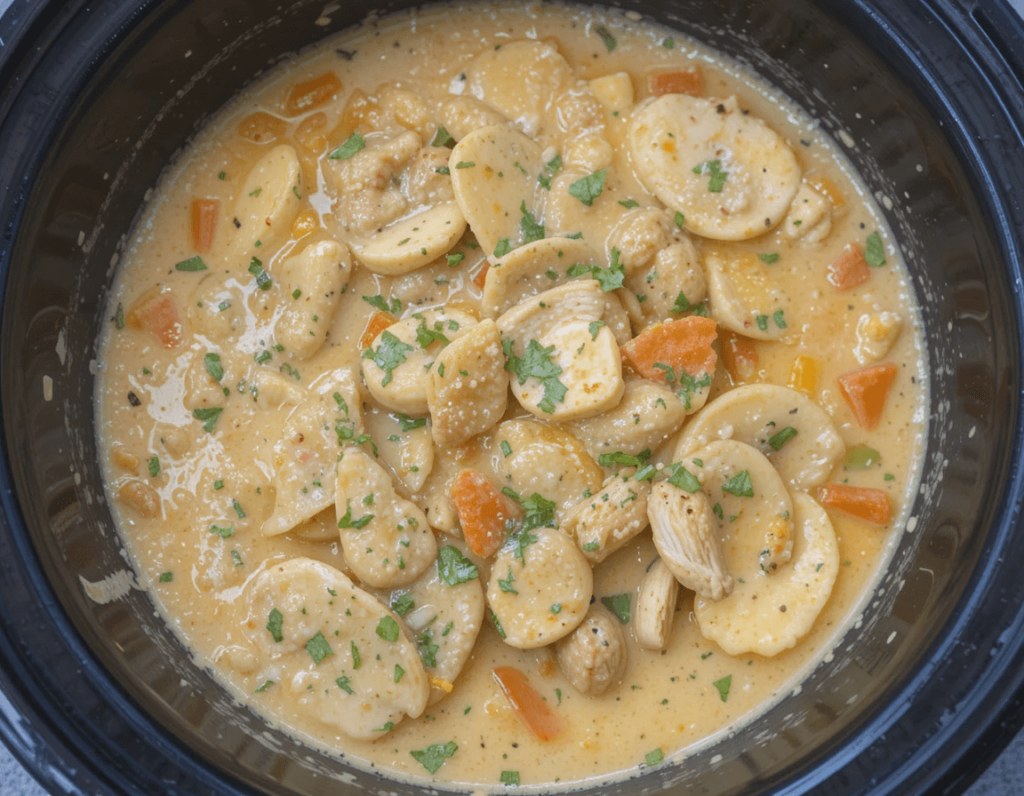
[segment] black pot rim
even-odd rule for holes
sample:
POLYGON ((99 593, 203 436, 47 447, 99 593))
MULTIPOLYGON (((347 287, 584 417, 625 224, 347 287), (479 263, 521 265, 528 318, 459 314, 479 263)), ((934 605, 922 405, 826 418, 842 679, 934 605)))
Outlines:
MULTIPOLYGON (((1007 142, 994 142, 984 135, 986 120, 965 118, 958 109, 960 93, 984 87, 994 114, 1017 134, 1012 146, 1024 153, 1024 24, 1006 0, 989 0, 966 12, 952 0, 932 0, 927 12, 975 69, 971 80, 953 87, 944 82, 942 65, 916 50, 888 9, 880 10, 866 0, 824 2, 835 16, 871 21, 883 38, 879 45, 903 51, 919 82, 926 84, 956 149, 970 156, 981 202, 995 231, 1012 282, 1020 286, 1024 256, 1024 205, 1009 192, 1012 185, 1024 185, 1024 156, 1010 166, 1017 180, 1001 179, 1007 142)), ((1000 645, 990 651, 987 663, 949 719, 910 745, 900 764, 879 772, 872 794, 950 793, 965 789, 1024 726, 1024 604, 1005 608, 999 628, 1000 645)), ((56 691, 19 635, 16 617, 0 617, 0 738, 41 784, 51 792, 97 795, 141 793, 130 769, 140 761, 116 760, 117 753, 81 728, 60 724, 62 694, 56 691)), ((1016 425, 1006 433, 1014 439, 1008 479, 978 566, 939 640, 927 651, 915 673, 904 682, 893 700, 832 750, 830 760, 790 779, 778 793, 808 793, 886 740, 897 718, 957 674, 977 616, 998 597, 977 588, 1024 560, 1020 514, 1024 501, 1024 426, 1018 413, 1016 425)), ((64 613, 38 562, 13 490, 10 457, 16 455, 15 440, 4 438, 0 469, 0 532, 9 536, 21 559, 0 566, 19 566, 82 676, 108 697, 108 703, 145 738, 155 757, 187 772, 220 794, 255 793, 242 783, 210 770, 165 730, 154 725, 101 666, 64 613)), ((48 13, 48 4, 15 0, 0 20, 0 109, 1 131, 38 62, 37 45, 74 17, 48 13)), ((0 278, 5 286, 26 185, 0 183, 0 206, 5 232, 0 241, 0 278)), ((1024 292, 1018 289, 1013 297, 1017 340, 1024 340, 1024 292)), ((0 163, 0 176, 20 166, 0 163)), ((80 10, 86 3, 72 0, 65 7, 80 10)))

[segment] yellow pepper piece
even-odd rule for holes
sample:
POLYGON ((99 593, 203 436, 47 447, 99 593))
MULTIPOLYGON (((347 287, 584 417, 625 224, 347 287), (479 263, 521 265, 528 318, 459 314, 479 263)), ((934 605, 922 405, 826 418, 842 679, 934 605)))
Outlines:
POLYGON ((789 378, 789 386, 794 389, 799 390, 811 396, 815 396, 817 384, 821 373, 821 363, 815 358, 804 355, 798 355, 795 359, 791 368, 789 378))

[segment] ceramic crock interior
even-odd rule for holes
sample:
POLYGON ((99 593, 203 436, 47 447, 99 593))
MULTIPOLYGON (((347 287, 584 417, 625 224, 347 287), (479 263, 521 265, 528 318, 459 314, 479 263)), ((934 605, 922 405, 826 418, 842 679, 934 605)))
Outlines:
MULTIPOLYGON (((185 650, 155 616, 148 594, 134 588, 108 603, 92 599, 87 585, 123 577, 127 567, 99 482, 92 412, 94 342, 115 257, 150 187, 196 128, 246 81, 289 54, 364 18, 364 3, 328 7, 329 24, 317 25, 324 1, 280 5, 276 0, 204 0, 133 2, 66 3, 35 59, 37 89, 13 111, 38 114, 21 125, 25 186, 5 223, 13 235, 2 320, 3 429, 13 494, 7 493, 3 600, 38 667, 26 666, 25 688, 55 692, 68 746, 88 751, 85 769, 107 766, 106 787, 144 792, 227 793, 242 790, 308 794, 374 788, 381 774, 346 770, 340 762, 301 747, 234 703, 206 673, 192 666, 185 650), (53 400, 43 398, 44 376, 53 379, 53 400)), ((920 748, 927 736, 903 738, 917 727, 889 714, 936 651, 962 597, 980 581, 974 574, 995 517, 1002 511, 1017 421, 1019 331, 1003 254, 989 223, 977 168, 961 166, 969 145, 936 123, 948 113, 882 24, 859 4, 836 4, 830 15, 802 0, 641 3, 621 3, 694 36, 754 67, 820 119, 824 129, 852 144, 845 149, 879 197, 908 261, 925 317, 932 377, 930 430, 923 488, 915 500, 913 532, 905 534, 888 574, 856 630, 849 632, 833 658, 778 707, 679 765, 659 767, 601 793, 647 793, 685 784, 693 794, 733 794, 815 786, 825 793, 861 792, 920 748)), ((958 700, 954 684, 945 700, 913 705, 914 722, 926 727, 958 700)))

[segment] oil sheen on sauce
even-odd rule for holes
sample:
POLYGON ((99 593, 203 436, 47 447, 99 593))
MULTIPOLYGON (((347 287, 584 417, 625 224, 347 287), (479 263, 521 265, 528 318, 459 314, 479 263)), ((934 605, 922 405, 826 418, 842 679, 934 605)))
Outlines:
MULTIPOLYGON (((108 492, 126 547, 160 611, 203 665, 243 701, 310 744, 413 780, 430 777, 485 790, 622 775, 674 758, 758 713, 795 687, 859 612, 899 536, 920 471, 927 382, 919 317, 908 276, 877 208, 829 138, 778 93, 709 50, 667 30, 564 6, 508 6, 438 10, 372 21, 275 69, 226 108, 168 169, 134 233, 112 290, 96 400, 108 492), (483 593, 495 561, 468 552, 447 494, 450 481, 468 467, 527 502, 526 515, 563 523, 573 504, 602 499, 605 480, 629 464, 661 466, 654 484, 681 470, 705 481, 702 447, 679 443, 720 396, 754 383, 791 387, 823 409, 842 442, 819 477, 790 488, 817 497, 822 484, 863 489, 891 507, 891 520, 873 523, 830 506, 835 558, 811 568, 835 575, 830 595, 805 636, 777 654, 728 653, 700 632, 693 590, 681 588, 665 650, 643 650, 636 641, 638 592, 657 551, 648 528, 593 567, 593 598, 613 608, 624 638, 625 667, 607 692, 585 696, 563 674, 551 646, 513 648, 485 615, 471 655, 449 688, 439 683, 423 713, 351 739, 316 708, 378 664, 331 640, 343 612, 320 594, 292 612, 253 591, 268 573, 293 558, 316 560, 351 575, 339 539, 376 511, 388 488, 427 519, 407 558, 452 545, 476 564, 483 593), (441 411, 407 389, 380 384, 417 355, 429 373, 446 342, 495 310, 483 289, 504 264, 496 256, 542 237, 593 250, 574 275, 596 278, 615 300, 572 337, 560 318, 537 321, 538 339, 608 345, 614 356, 593 355, 605 393, 646 382, 666 391, 680 419, 650 452, 629 427, 574 416, 568 402, 594 400, 567 361, 546 411, 544 381, 529 380, 480 434, 461 440, 459 426, 480 422, 486 379, 463 390, 471 410, 447 419, 446 444, 436 444, 441 411), (657 114, 635 121, 654 102, 697 97, 721 117, 763 119, 785 144, 783 154, 740 138, 671 172, 672 128, 657 114), (717 320, 711 381, 658 362, 645 379, 618 364, 618 347, 658 322, 692 317, 717 320), (752 232, 737 217, 769 200, 756 190, 738 191, 744 147, 759 147, 771 170, 791 151, 800 191, 752 232), (542 742, 524 725, 491 674, 499 665, 519 669, 560 723, 555 737, 542 742), (324 478, 282 464, 298 434, 323 431, 334 444, 324 478), (858 417, 839 384, 853 372, 852 390, 877 388, 863 369, 892 379, 877 417, 858 417), (427 335, 387 360, 382 330, 366 327, 385 312, 427 335), (335 506, 335 453, 363 464, 347 480, 348 497, 335 506), (659 201, 694 176, 707 191, 685 205, 659 201), (378 465, 391 487, 362 494, 356 482, 378 465), (450 214, 426 218, 427 231, 401 221, 427 206, 450 214), (317 611, 337 612, 313 644, 317 611), (463 147, 485 125, 498 125, 494 138, 463 147), (446 228, 468 216, 470 227, 446 243, 446 228), (675 274, 695 253, 701 274, 675 274), (469 206, 453 200, 451 182, 459 181, 469 206), (535 454, 515 465, 516 448, 535 454), (291 658, 274 657, 291 642, 291 658)), ((746 521, 743 483, 710 495, 724 557, 747 554, 751 582, 788 577, 785 562, 772 575, 759 571, 765 526, 746 521), (755 529, 753 540, 730 541, 735 528, 755 529)), ((497 292, 498 311, 563 284, 574 261, 539 272, 522 292, 497 292)), ((414 610, 407 615, 423 656, 448 635, 414 610)), ((799 441, 781 422, 766 429, 759 448, 775 457, 799 441)), ((528 588, 512 554, 499 598, 528 588)), ((667 403, 654 400, 627 421, 646 430, 667 403)), ((367 589, 386 604, 416 587, 367 589)), ((732 415, 708 439, 741 434, 732 415)), ((389 666, 384 681, 415 677, 414 672, 389 666)), ((734 589, 750 600, 750 583, 737 571, 734 589)), ((582 537, 565 572, 586 560, 582 537)), ((600 414, 609 415, 624 399, 610 396, 600 414)))

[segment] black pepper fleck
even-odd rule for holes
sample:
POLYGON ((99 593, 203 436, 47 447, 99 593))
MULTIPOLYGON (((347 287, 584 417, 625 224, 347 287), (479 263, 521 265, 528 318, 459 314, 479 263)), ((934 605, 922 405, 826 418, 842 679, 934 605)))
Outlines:
POLYGON ((130 391, 127 396, 129 402, 131 406, 136 407, 141 406, 141 401, 138 397, 134 392, 130 391))

